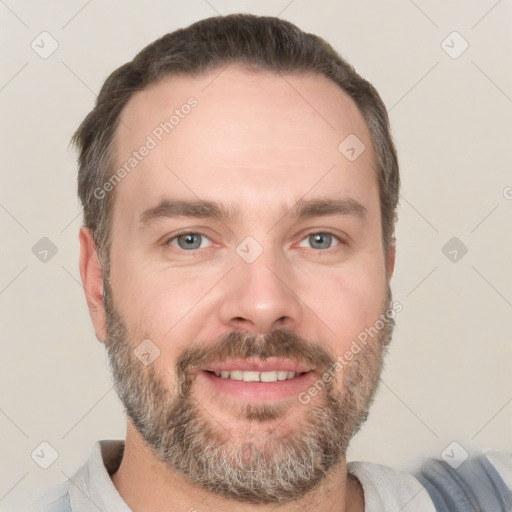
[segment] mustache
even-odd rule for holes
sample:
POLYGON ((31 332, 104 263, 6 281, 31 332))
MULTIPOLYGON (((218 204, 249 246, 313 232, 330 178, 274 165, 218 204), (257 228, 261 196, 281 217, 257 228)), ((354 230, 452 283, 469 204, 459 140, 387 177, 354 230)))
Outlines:
POLYGON ((288 359, 308 366, 316 373, 321 376, 335 364, 336 357, 324 342, 310 340, 288 329, 275 329, 267 334, 256 334, 248 332, 231 332, 224 335, 214 343, 194 342, 176 360, 176 374, 185 380, 198 368, 231 359, 243 359, 258 358, 264 361, 271 357, 288 359))

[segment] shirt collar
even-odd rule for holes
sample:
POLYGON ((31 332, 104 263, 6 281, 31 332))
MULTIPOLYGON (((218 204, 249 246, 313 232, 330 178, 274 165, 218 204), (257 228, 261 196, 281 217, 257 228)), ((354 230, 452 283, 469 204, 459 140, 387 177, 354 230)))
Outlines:
POLYGON ((131 510, 123 500, 112 482, 110 475, 118 469, 124 449, 124 440, 103 440, 97 442, 93 445, 88 461, 70 478, 69 489, 70 502, 72 510, 78 510, 86 512, 131 512, 131 510))

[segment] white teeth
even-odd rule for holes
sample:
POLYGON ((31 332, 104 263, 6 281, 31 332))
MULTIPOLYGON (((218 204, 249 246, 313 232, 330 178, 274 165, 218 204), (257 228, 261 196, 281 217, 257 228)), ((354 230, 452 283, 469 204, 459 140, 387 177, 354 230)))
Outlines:
POLYGON ((243 374, 243 380, 246 382, 259 382, 260 380, 260 372, 254 371, 244 371, 243 374))
POLYGON ((221 377, 225 379, 230 378, 234 380, 242 380, 246 382, 273 382, 286 380, 294 378, 297 374, 294 372, 281 370, 277 371, 264 371, 266 372, 236 370, 228 371, 224 370, 220 372, 215 370, 214 372, 217 377, 221 377))
POLYGON ((277 371, 269 371, 265 372, 261 372, 260 377, 260 381, 263 382, 276 382, 277 380, 277 371))

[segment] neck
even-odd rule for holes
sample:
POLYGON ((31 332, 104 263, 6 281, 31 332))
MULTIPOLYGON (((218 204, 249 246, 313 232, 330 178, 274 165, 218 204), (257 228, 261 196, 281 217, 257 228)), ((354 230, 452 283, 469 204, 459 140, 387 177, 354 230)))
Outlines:
POLYGON ((345 458, 331 470, 317 487, 304 496, 296 500, 282 504, 245 504, 207 491, 189 482, 183 477, 162 463, 143 442, 129 421, 127 431, 124 454, 120 467, 111 477, 114 485, 122 498, 133 512, 176 512, 186 510, 192 512, 208 511, 213 512, 239 512, 242 506, 245 512, 289 512, 303 509, 318 512, 364 512, 363 488, 356 479, 347 475, 345 458))

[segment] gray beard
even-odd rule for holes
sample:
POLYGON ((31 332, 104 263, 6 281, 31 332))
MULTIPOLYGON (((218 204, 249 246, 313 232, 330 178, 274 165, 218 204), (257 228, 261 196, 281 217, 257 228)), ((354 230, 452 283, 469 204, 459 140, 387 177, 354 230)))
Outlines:
MULTIPOLYGON (((319 379, 334 366, 335 359, 323 343, 309 341, 286 329, 275 330, 265 335, 235 332, 230 333, 214 343, 192 344, 177 358, 174 376, 155 363, 145 367, 135 356, 133 350, 142 339, 129 340, 127 327, 114 303, 110 283, 104 282, 104 293, 107 327, 105 344, 111 367, 115 388, 128 416, 142 439, 160 461, 192 483, 209 492, 244 503, 257 504, 283 503, 299 499, 319 484, 346 453, 350 440, 365 421, 376 391, 385 353, 394 327, 394 320, 390 319, 376 337, 366 344, 341 371, 343 386, 336 386, 336 375, 309 404, 303 421, 283 431, 288 409, 283 403, 240 406, 236 419, 248 425, 246 430, 236 439, 207 413, 205 409, 192 395, 196 368, 201 364, 233 358, 257 357, 264 360, 270 357, 284 357, 304 363, 315 369, 319 379), (258 426, 258 436, 254 435, 253 428, 258 426)), ((390 288, 383 312, 391 305, 390 288)))

